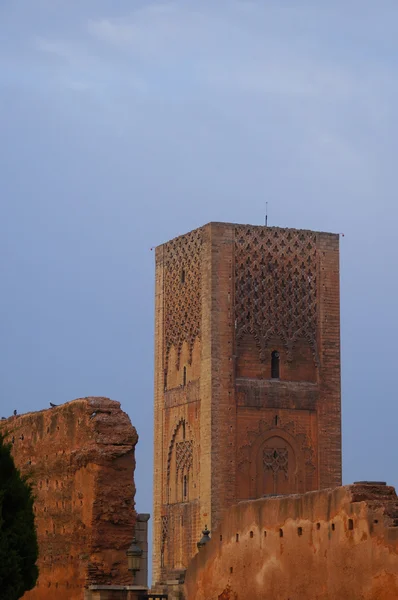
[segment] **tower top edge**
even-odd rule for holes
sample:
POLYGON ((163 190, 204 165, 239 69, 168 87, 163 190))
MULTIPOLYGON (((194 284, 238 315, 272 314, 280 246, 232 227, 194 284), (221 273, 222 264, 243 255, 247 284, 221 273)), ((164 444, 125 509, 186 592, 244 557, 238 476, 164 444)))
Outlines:
POLYGON ((323 231, 300 228, 285 227, 264 225, 243 223, 211 221, 203 225, 194 229, 184 232, 157 245, 156 248, 160 248, 174 241, 184 237, 197 231, 213 227, 238 227, 251 228, 259 230, 261 229, 287 231, 308 233, 329 236, 339 238, 340 234, 338 233, 323 231))

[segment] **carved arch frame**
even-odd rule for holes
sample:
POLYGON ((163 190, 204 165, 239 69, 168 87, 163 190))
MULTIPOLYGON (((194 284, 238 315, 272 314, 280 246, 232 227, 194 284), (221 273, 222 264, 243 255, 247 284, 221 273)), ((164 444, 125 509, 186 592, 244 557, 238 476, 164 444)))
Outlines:
MULTIPOLYGON (((197 487, 199 483, 198 472, 198 464, 197 447, 193 430, 188 421, 182 416, 176 423, 174 427, 169 445, 167 459, 166 491, 166 505, 173 504, 175 502, 171 502, 170 493, 171 477, 172 460, 178 434, 180 430, 185 425, 187 431, 188 429, 188 438, 186 441, 192 441, 192 473, 197 487)), ((197 496, 199 495, 199 491, 197 491, 197 496)))
MULTIPOLYGON (((295 430, 295 424, 291 421, 285 425, 279 419, 277 424, 271 424, 261 419, 258 424, 257 430, 247 430, 247 436, 248 442, 240 447, 238 451, 238 459, 237 463, 238 469, 247 479, 251 498, 256 498, 257 474, 256 470, 258 453, 270 438, 275 437, 279 437, 288 443, 292 448, 295 454, 296 489, 294 493, 300 493, 308 491, 307 486, 313 475, 316 470, 314 459, 314 451, 310 442, 306 434, 302 433, 297 434, 295 430)), ((236 496, 239 497, 239 490, 236 496)))
POLYGON ((303 454, 295 437, 288 432, 276 427, 274 427, 262 436, 258 436, 251 449, 250 474, 250 494, 253 498, 257 496, 257 479, 259 475, 257 471, 258 461, 258 455, 265 446, 268 440, 272 438, 279 438, 288 444, 292 448, 295 459, 295 470, 294 472, 295 488, 291 493, 297 493, 304 491, 305 465, 303 454))

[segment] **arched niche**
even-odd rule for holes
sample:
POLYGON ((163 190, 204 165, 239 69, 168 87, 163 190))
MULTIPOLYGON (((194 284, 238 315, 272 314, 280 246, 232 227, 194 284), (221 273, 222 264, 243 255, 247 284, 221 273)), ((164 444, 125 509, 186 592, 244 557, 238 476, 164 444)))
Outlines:
POLYGON ((185 419, 182 418, 177 424, 173 432, 169 446, 167 472, 167 503, 171 504, 188 502, 198 497, 198 480, 197 476, 198 468, 194 440, 191 428, 185 419))
POLYGON ((256 498, 268 495, 292 494, 304 491, 305 479, 305 467, 303 455, 293 435, 276 427, 258 439, 251 449, 250 472, 250 497, 256 498))
POLYGON ((165 391, 178 387, 184 387, 193 381, 199 379, 200 375, 200 367, 201 347, 199 338, 196 338, 191 349, 187 341, 183 342, 179 354, 174 346, 171 346, 168 353, 167 367, 164 376, 164 387, 165 391))

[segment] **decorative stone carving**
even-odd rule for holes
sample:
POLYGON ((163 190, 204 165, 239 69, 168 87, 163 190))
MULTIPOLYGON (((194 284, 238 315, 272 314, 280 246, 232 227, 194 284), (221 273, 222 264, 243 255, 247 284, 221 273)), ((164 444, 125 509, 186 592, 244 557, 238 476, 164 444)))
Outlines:
POLYGON ((272 471, 275 474, 281 471, 285 474, 286 478, 288 473, 288 451, 287 447, 275 447, 273 448, 264 448, 263 453, 263 461, 264 469, 272 471))
MULTIPOLYGON (((294 441, 297 448, 302 455, 306 470, 315 471, 315 466, 313 460, 313 451, 306 434, 302 433, 296 434, 294 422, 289 422, 285 426, 279 418, 276 422, 269 423, 264 420, 259 421, 257 429, 247 431, 247 443, 241 445, 238 451, 238 469, 245 470, 251 462, 252 449, 255 445, 273 435, 277 436, 284 433, 288 435, 294 441)), ((281 447, 276 450, 281 451, 281 447)))
POLYGON ((186 441, 176 442, 176 467, 177 475, 179 471, 184 471, 188 472, 192 469, 193 463, 193 444, 192 440, 184 440, 186 441))
POLYGON ((318 364, 318 355, 316 338, 317 324, 317 257, 316 252, 317 234, 311 231, 245 226, 235 226, 235 305, 236 335, 238 340, 245 334, 252 334, 259 348, 260 359, 264 360, 266 344, 273 337, 280 337, 290 356, 295 342, 301 338, 305 338, 311 346, 316 364, 318 364))
MULTIPOLYGON (((174 446, 176 446, 176 465, 178 468, 177 449, 177 445, 183 443, 188 441, 188 440, 184 440, 181 442, 176 441, 178 435, 180 430, 185 428, 185 431, 189 433, 190 438, 193 438, 191 429, 188 423, 182 418, 176 423, 170 441, 167 460, 167 485, 169 485, 170 479, 171 463, 173 452, 174 446)), ((185 447, 181 446, 178 452, 180 457, 189 457, 192 467, 193 461, 193 443, 192 439, 189 440, 190 447, 189 453, 185 447)))
POLYGON ((162 547, 163 547, 167 539, 168 535, 168 515, 163 515, 161 518, 161 527, 162 535, 161 533, 162 543, 162 547))
POLYGON ((202 242, 202 229, 197 229, 166 244, 164 252, 164 270, 165 334, 165 364, 167 369, 170 350, 173 345, 176 351, 176 366, 178 369, 183 342, 187 342, 189 350, 189 360, 191 364, 193 347, 196 338, 200 336, 201 314, 201 270, 200 265, 202 242))

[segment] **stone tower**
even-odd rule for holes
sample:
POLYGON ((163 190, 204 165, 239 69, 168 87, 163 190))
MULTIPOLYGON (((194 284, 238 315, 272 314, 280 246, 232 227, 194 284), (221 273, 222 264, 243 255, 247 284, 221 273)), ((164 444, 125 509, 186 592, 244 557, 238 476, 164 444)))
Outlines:
POLYGON ((272 494, 298 493, 341 485, 340 339, 339 310, 339 235, 273 227, 211 223, 156 248, 154 512, 153 577, 155 583, 170 578, 188 565, 205 524, 212 530, 218 523, 225 509, 237 501, 272 494))

